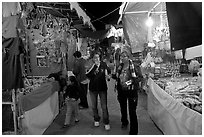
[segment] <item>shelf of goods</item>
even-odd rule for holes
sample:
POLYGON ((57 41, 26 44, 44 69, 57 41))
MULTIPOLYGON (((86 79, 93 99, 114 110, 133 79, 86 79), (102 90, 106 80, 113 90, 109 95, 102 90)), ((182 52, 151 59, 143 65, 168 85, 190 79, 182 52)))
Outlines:
POLYGON ((58 96, 59 86, 58 82, 55 81, 44 77, 36 77, 38 78, 34 78, 26 79, 25 84, 25 89, 23 93, 24 94, 20 96, 19 102, 22 113, 21 117, 21 121, 23 133, 21 134, 34 135, 32 134, 39 135, 43 134, 46 129, 47 129, 58 114, 59 113, 58 96))
POLYGON ((163 78, 155 81, 149 78, 147 83, 148 87, 148 113, 152 119, 163 132, 164 134, 169 135, 201 135, 202 133, 202 77, 181 77, 179 78, 163 78))

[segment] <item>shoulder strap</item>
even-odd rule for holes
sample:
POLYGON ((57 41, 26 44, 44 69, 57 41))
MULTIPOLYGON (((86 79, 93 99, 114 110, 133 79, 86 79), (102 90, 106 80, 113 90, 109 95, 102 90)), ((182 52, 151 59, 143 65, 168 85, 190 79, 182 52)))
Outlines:
POLYGON ((133 64, 132 60, 129 60, 129 68, 131 75, 131 77, 136 77, 136 72, 134 64, 133 64))
POLYGON ((124 64, 122 63, 120 64, 119 64, 118 68, 121 67, 120 70, 117 70, 117 75, 116 76, 118 79, 122 71, 124 64))
POLYGON ((129 69, 129 77, 132 78, 132 71, 130 65, 131 67, 132 63, 130 59, 129 62, 129 67, 128 65, 129 69))

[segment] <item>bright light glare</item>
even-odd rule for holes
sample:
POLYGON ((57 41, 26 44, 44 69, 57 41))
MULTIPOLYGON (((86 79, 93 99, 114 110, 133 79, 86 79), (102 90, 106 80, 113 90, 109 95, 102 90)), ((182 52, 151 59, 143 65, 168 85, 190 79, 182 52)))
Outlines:
POLYGON ((146 24, 149 28, 150 27, 153 25, 153 21, 151 17, 148 17, 148 21, 147 19, 146 24))

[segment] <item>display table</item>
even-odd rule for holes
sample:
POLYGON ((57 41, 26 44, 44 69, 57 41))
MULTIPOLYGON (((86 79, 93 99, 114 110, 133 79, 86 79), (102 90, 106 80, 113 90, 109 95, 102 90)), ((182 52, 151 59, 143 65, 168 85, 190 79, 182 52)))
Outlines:
POLYGON ((21 97, 19 101, 21 108, 23 112, 24 117, 22 120, 22 125, 24 134, 31 135, 41 135, 49 126, 58 114, 59 112, 58 93, 57 91, 59 91, 59 86, 58 82, 49 82, 41 85, 41 86, 34 90, 30 93, 21 97))
POLYGON ((148 112, 151 118, 155 123, 162 131, 165 135, 202 135, 202 115, 195 111, 185 106, 179 102, 176 101, 172 96, 167 93, 162 89, 150 78, 149 78, 147 83, 148 87, 148 93, 147 91, 148 97, 148 112))

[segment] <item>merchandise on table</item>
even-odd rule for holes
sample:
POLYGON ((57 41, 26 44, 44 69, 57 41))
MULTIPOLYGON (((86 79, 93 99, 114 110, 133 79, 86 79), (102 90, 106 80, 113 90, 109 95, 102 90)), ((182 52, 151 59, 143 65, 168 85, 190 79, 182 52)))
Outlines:
POLYGON ((46 83, 50 81, 54 81, 54 79, 52 78, 48 78, 44 76, 40 77, 36 77, 26 78, 24 80, 25 87, 23 93, 26 94, 27 94, 31 92, 35 89, 39 87, 44 83, 46 83))
POLYGON ((156 83, 176 100, 179 102, 183 103, 186 106, 200 113, 202 113, 202 98, 199 96, 202 96, 202 78, 200 77, 190 77, 186 78, 168 79, 163 79, 155 80, 156 83))
POLYGON ((165 77, 179 77, 181 76, 180 72, 179 68, 180 70, 180 66, 179 61, 174 63, 159 64, 157 66, 155 70, 155 73, 158 73, 158 75, 160 78, 165 77))

